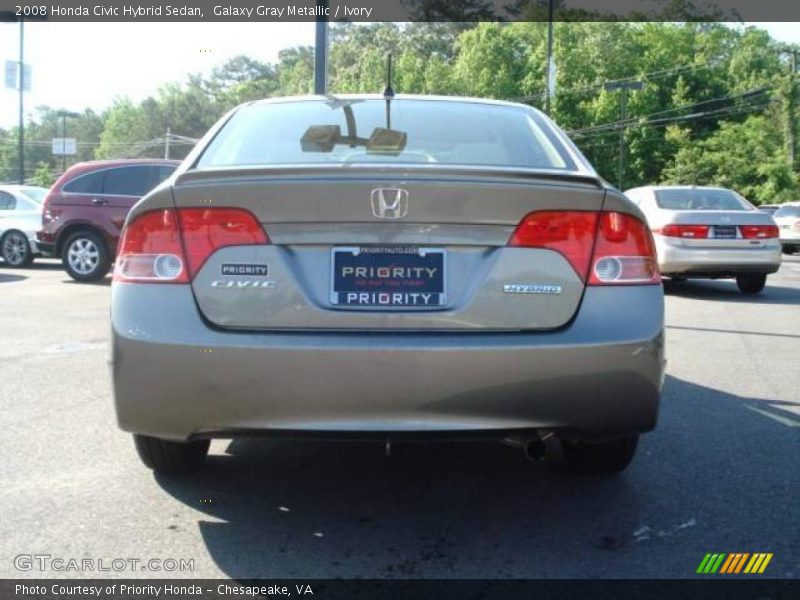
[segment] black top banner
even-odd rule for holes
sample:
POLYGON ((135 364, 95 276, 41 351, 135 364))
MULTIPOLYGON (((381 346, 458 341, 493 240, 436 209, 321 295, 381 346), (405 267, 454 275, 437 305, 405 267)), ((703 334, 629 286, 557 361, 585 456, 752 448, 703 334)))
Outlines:
POLYGON ((720 21, 741 22, 800 21, 800 3, 796 0, 563 0, 283 0, 257 2, 242 0, 176 0, 172 2, 138 2, 126 0, 87 1, 75 0, 0 0, 0 21, 31 20, 101 22, 140 21, 212 21, 297 22, 321 20, 359 22, 403 22, 554 21, 720 21))

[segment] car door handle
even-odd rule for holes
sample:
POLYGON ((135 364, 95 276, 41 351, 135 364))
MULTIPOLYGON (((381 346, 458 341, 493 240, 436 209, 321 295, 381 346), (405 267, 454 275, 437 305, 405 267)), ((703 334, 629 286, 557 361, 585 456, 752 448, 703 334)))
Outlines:
POLYGON ((90 201, 95 205, 105 205, 109 204, 109 201, 105 199, 95 198, 94 198, 90 201))

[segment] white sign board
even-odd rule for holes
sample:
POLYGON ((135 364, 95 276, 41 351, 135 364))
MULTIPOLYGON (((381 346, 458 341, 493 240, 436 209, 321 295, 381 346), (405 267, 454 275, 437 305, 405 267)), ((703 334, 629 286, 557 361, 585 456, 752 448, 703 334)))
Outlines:
POLYGON ((52 138, 52 155, 76 155, 76 138, 52 138))
MULTIPOLYGON (((19 61, 5 60, 4 77, 5 87, 14 90, 19 90, 19 61)), ((23 91, 31 91, 32 70, 30 64, 23 64, 23 71, 24 76, 23 81, 23 91)))
POLYGON ((6 60, 5 63, 4 75, 5 87, 10 89, 17 90, 18 88, 18 61, 6 60))
POLYGON ((31 65, 25 64, 23 67, 23 72, 24 76, 23 83, 23 91, 29 92, 31 90, 32 72, 31 65))
POLYGON ((549 94, 552 100, 556 95, 557 73, 557 69, 556 64, 554 58, 551 57, 550 61, 548 65, 548 82, 549 94))

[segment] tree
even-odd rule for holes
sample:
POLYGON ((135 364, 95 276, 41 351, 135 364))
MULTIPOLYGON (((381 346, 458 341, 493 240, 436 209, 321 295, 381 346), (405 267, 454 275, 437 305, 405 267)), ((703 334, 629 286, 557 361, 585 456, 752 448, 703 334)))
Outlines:
POLYGON ((52 172, 50 166, 44 162, 39 162, 33 177, 30 181, 32 185, 48 188, 54 183, 55 177, 52 172))
POLYGON ((705 139, 695 140, 693 144, 683 145, 676 155, 673 164, 666 168, 664 173, 666 182, 676 184, 717 185, 734 189, 755 203, 770 202, 791 199, 798 190, 798 182, 785 156, 780 127, 776 119, 760 115, 748 117, 743 123, 729 122, 720 123, 720 129, 705 139))

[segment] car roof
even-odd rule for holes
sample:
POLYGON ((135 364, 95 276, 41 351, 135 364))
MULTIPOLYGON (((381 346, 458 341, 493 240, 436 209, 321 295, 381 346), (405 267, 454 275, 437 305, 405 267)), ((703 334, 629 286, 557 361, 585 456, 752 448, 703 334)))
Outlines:
POLYGON ((138 158, 136 159, 109 159, 85 161, 73 165, 68 169, 83 168, 96 168, 116 166, 121 166, 147 164, 155 164, 176 165, 181 164, 179 160, 155 158, 138 158))
POLYGON ((656 191, 665 190, 706 190, 729 191, 735 191, 728 188, 717 186, 682 185, 649 185, 645 186, 640 186, 636 188, 630 188, 633 189, 648 189, 656 191))
MULTIPOLYGON (((421 101, 446 102, 465 104, 477 104, 512 107, 541 112, 534 107, 525 104, 501 100, 462 96, 450 96, 415 94, 397 94, 392 97, 392 101, 414 100, 421 101)), ((383 94, 330 94, 328 95, 313 95, 291 96, 268 98, 248 102, 243 105, 255 105, 285 103, 289 102, 330 101, 385 100, 383 94)))

